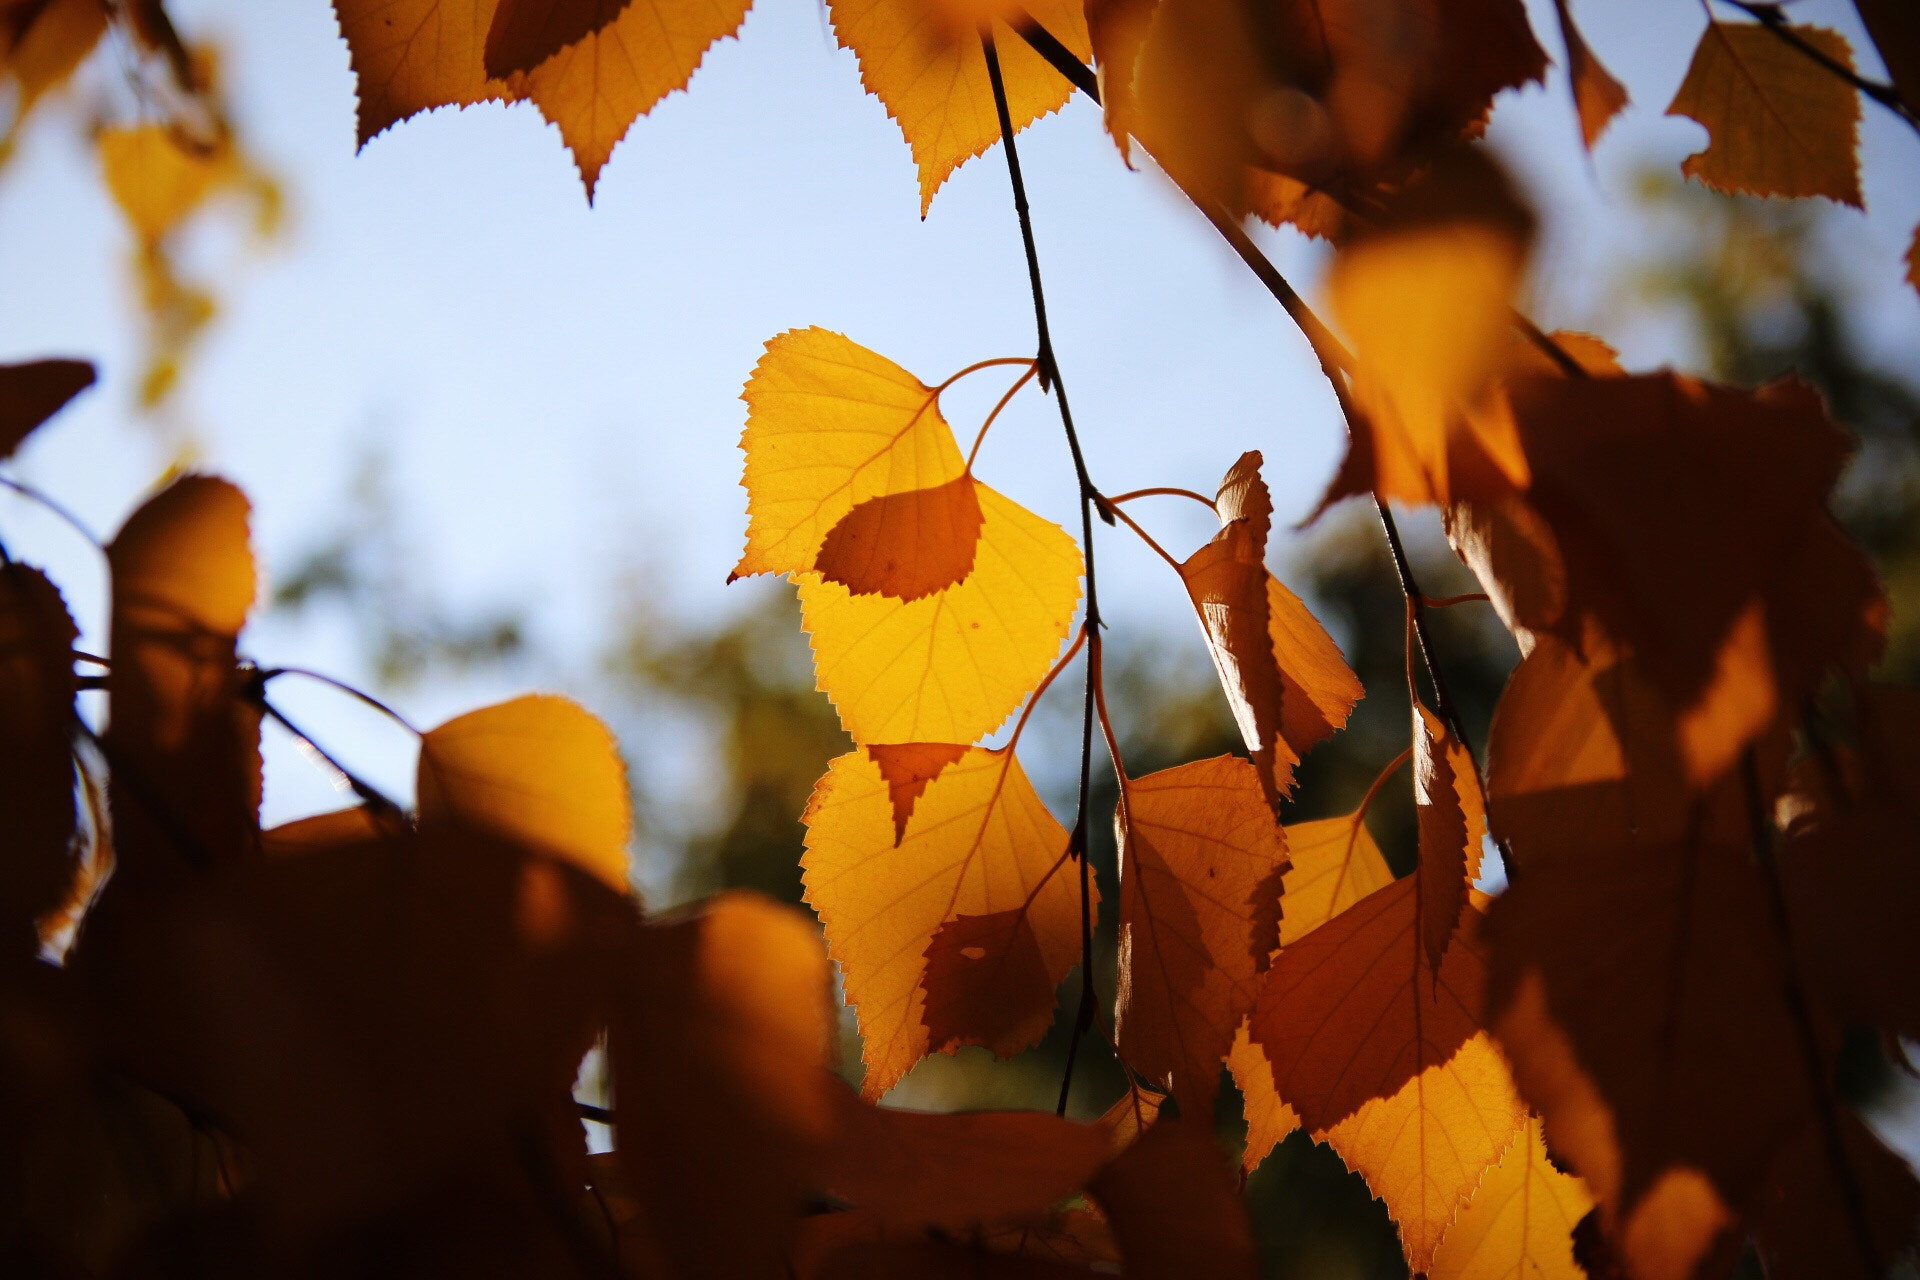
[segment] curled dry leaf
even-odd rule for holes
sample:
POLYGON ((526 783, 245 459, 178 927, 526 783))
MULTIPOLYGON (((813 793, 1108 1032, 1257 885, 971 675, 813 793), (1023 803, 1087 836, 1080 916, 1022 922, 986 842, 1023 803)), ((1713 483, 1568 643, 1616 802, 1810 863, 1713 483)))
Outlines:
POLYGON ((1116 820, 1121 874, 1119 971, 1115 1018, 1120 1053, 1143 1075, 1172 1090, 1185 1117, 1203 1125, 1211 1115, 1222 1065, 1238 1027, 1257 996, 1257 979, 1277 942, 1281 878, 1287 867, 1284 840, 1250 764, 1226 755, 1124 781, 1116 820))
MULTIPOLYGON (((1013 23, 1029 15, 1084 62, 1093 56, 1080 0, 859 0, 830 0, 827 6, 838 42, 857 56, 863 85, 878 98, 901 129, 918 168, 923 218, 935 193, 958 166, 1000 140, 1000 129, 980 37, 983 25, 1013 23)), ((1011 122, 1016 132, 1061 107, 1073 95, 1073 86, 1019 38, 996 38, 1011 122)), ((1009 35, 1005 25, 998 26, 1000 37, 1009 35)))
POLYGON ((1293 768, 1308 751, 1343 726, 1363 691, 1336 644, 1298 598, 1266 568, 1265 557, 1272 516, 1271 496, 1260 474, 1261 455, 1256 450, 1243 455, 1224 478, 1215 501, 1223 530, 1179 566, 1224 690, 1272 809, 1293 789, 1293 768))
MULTIPOLYGON (((1824 196, 1844 204, 1861 207, 1858 149, 1860 99, 1852 86, 1758 23, 1709 22, 1667 115, 1685 115, 1707 127, 1708 148, 1688 158, 1682 166, 1686 175, 1726 193, 1786 197, 1824 196)), ((1791 33, 1834 62, 1852 69, 1851 51, 1843 35, 1826 28, 1795 24, 1791 33)))
POLYGON ((864 1097, 877 1100, 925 1054, 980 1043, 1005 1056, 1032 1045, 1051 1021, 1055 989, 1079 956, 1079 906, 1076 879, 1067 863, 1067 833, 1044 807, 1011 751, 971 748, 927 783, 897 840, 893 787, 868 752, 856 751, 834 759, 806 808, 807 848, 802 860, 806 898, 823 922, 831 955, 841 966, 864 1040, 864 1097), (1037 950, 1043 982, 1036 978, 1032 961, 1037 950))
POLYGON ((1521 1275, 1531 1280, 1584 1280, 1586 1273, 1575 1260, 1572 1234, 1594 1203, 1580 1180, 1555 1167, 1548 1155, 1543 1128, 1537 1119, 1529 1119, 1494 1168, 1485 1173, 1468 1204, 1441 1238, 1429 1271, 1429 1280, 1498 1280, 1521 1275))
POLYGON ((601 721, 572 701, 552 695, 528 695, 458 716, 423 735, 417 771, 418 806, 423 829, 440 826, 486 832, 543 855, 570 862, 622 894, 628 887, 628 847, 632 825, 631 799, 626 768, 612 734, 601 721))
POLYGON ((95 381, 95 368, 90 362, 70 359, 45 359, 28 362, 0 365, 0 459, 9 458, 29 434, 95 381))

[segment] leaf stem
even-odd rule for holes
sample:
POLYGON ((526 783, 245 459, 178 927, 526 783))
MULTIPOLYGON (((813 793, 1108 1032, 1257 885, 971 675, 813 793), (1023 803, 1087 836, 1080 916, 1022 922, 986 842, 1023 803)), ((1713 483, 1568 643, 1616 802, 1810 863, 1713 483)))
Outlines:
POLYGON ((1107 500, 1108 507, 1116 517, 1129 528, 1170 566, 1178 573, 1182 565, 1153 538, 1131 517, 1118 507, 1113 504, 1113 500, 1107 500))
POLYGON ((936 397, 961 379, 969 375, 989 368, 1018 365, 1031 366, 1037 362, 1029 357, 997 357, 976 362, 965 367, 950 376, 931 390, 936 397))
POLYGON ((1013 383, 996 404, 983 423, 969 452, 965 467, 967 473, 971 473, 978 453, 987 433, 997 418, 1015 396, 1038 372, 1038 362, 1026 362, 1029 368, 1013 383))
POLYGON ((307 668, 282 666, 258 669, 254 678, 263 690, 267 683, 281 676, 291 675, 313 680, 345 693, 382 714, 417 738, 424 736, 423 732, 397 711, 385 703, 360 689, 340 679, 307 668))
POLYGON ((1082 985, 1056 1112, 1065 1114, 1079 1044, 1090 1022, 1095 1001, 1092 966, 1091 872, 1087 855, 1090 812, 1092 737, 1101 643, 1092 513, 1098 508, 1103 519, 1112 524, 1114 515, 1099 502, 1099 493, 1090 479, 1051 341, 1038 253, 1001 66, 990 22, 981 26, 980 40, 993 94, 1026 258, 1037 331, 1037 369, 1042 388, 1055 395, 1078 482, 1087 587, 1085 631, 1089 648, 1084 699, 1077 811, 1069 847, 1079 863, 1082 985))
POLYGON ((1188 498, 1203 505, 1217 514, 1217 506, 1216 501, 1189 489, 1174 487, 1151 487, 1132 491, 1104 499, 1109 506, 1116 506, 1138 498, 1150 496, 1179 496, 1188 498))

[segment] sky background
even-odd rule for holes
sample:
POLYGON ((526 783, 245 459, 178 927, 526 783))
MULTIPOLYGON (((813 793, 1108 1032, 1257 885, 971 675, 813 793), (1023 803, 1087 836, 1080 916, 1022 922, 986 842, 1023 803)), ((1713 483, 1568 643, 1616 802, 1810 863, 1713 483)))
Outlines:
MULTIPOLYGON (((395 694, 422 725, 538 683, 611 710, 597 666, 636 582, 665 615, 708 620, 745 606, 765 584, 724 585, 744 534, 739 391, 767 338, 796 325, 836 328, 932 382, 981 357, 1030 354, 1035 339, 1017 228, 998 149, 958 170, 921 220, 915 171, 904 141, 811 0, 769 0, 616 150, 591 209, 557 133, 528 105, 443 110, 399 125, 355 154, 355 93, 346 50, 326 0, 173 0, 170 9, 187 38, 218 40, 244 142, 285 184, 290 223, 270 251, 249 247, 241 211, 195 231, 184 257, 218 282, 223 307, 170 411, 186 437, 141 418, 133 406, 140 359, 128 231, 107 199, 77 111, 46 112, 0 179, 0 361, 67 353, 97 360, 103 380, 22 452, 16 468, 107 536, 190 440, 198 464, 234 479, 253 497, 255 541, 267 578, 283 577, 346 519, 354 480, 370 457, 385 465, 418 579, 454 609, 525 608, 540 657, 531 669, 423 682, 395 694)), ((1058 349, 1095 482, 1109 493, 1155 484, 1210 491, 1243 448, 1261 448, 1281 521, 1307 515, 1344 446, 1331 395, 1284 314, 1162 177, 1124 168, 1092 104, 1081 98, 1020 136, 1058 349)), ((1635 97, 1591 158, 1582 151, 1563 76, 1499 100, 1488 137, 1535 199, 1545 227, 1528 306, 1545 327, 1589 327, 1619 345, 1632 369, 1689 361, 1682 328, 1626 304, 1619 267, 1654 253, 1662 229, 1634 213, 1636 175, 1700 149, 1702 128, 1664 115, 1703 23, 1694 0, 1589 0, 1575 7, 1590 43, 1635 97)), ((1862 129, 1867 213, 1836 209, 1823 226, 1856 284, 1867 345, 1904 368, 1920 348, 1920 300, 1898 277, 1920 206, 1920 137, 1869 103, 1862 129)), ((1072 474, 1052 406, 1029 389, 994 430, 980 474, 1012 497, 1074 527, 1072 474)), ((411 739, 324 690, 287 688, 282 702, 316 738, 403 798, 410 796, 411 739)), ((1172 575, 1124 532, 1101 535, 1102 598, 1115 629, 1188 637, 1191 617, 1172 575)), ((262 620, 243 642, 263 662, 313 666, 370 687, 377 684, 354 619, 338 611, 262 620)), ((6 499, 0 523, 14 552, 50 566, 93 644, 103 643, 104 583, 98 559, 49 519, 6 499)), ((267 821, 338 805, 327 779, 269 730, 267 821)), ((1290 231, 1259 232, 1281 269, 1313 297, 1326 251, 1290 231)), ((1172 503, 1145 508, 1146 523, 1179 555, 1212 533, 1204 511, 1172 503)), ((1792 14, 1845 32, 1867 74, 1882 74, 1846 0, 1809 0, 1792 14)), ((949 392, 946 410, 965 440, 1005 383, 989 374, 949 392)), ((640 765, 697 772, 698 751, 625 725, 640 765)), ((109 52, 81 75, 75 93, 124 113, 109 52)), ((1550 2, 1530 6, 1543 46, 1561 56, 1550 2)))

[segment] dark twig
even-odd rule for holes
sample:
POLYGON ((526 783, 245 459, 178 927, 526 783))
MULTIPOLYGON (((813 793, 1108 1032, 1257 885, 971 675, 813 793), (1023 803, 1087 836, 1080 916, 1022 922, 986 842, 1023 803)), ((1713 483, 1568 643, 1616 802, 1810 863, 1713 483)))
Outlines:
POLYGON ((1753 18, 1774 36, 1813 62, 1891 112, 1920 134, 1920 117, 1900 96, 1894 86, 1865 78, 1805 40, 1775 4, 1751 3, 1747 0, 1721 0, 1753 18))
POLYGON ((1100 670, 1101 620, 1098 601, 1093 526, 1095 510, 1110 525, 1114 520, 1090 479, 1052 346, 1036 244, 1001 67, 990 25, 980 31, 983 51, 994 97, 1028 268, 1038 336, 1038 366, 1043 389, 1050 390, 1056 400, 1078 480, 1087 589, 1086 626, 1088 645, 1077 811, 1068 849, 1078 864, 1080 884, 1081 964, 1081 992, 1056 1111, 1065 1114, 1079 1044, 1091 1022, 1095 1001, 1092 959, 1091 874, 1087 855, 1090 814, 1092 741, 1096 688, 1100 670))
POLYGON ((243 696, 266 716, 280 725, 310 757, 324 764, 334 775, 337 786, 350 790, 365 804, 389 816, 400 817, 405 814, 403 808, 377 788, 352 771, 296 725, 282 712, 266 700, 263 673, 255 671, 244 686, 243 696))

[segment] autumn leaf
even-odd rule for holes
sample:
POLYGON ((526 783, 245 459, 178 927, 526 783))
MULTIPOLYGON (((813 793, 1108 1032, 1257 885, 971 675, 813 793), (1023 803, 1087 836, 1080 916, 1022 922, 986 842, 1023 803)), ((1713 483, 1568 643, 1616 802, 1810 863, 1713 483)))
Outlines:
POLYGON ((516 73, 509 83, 515 96, 530 100, 547 120, 557 126, 574 159, 591 203, 602 168, 633 123, 671 93, 685 87, 713 44, 739 30, 752 0, 628 0, 616 18, 528 71, 516 73))
POLYGON ((1261 454, 1251 451, 1240 458, 1221 483, 1215 506, 1224 526, 1218 535, 1179 566, 1238 727, 1255 763, 1269 805, 1275 809, 1293 787, 1292 769, 1306 752, 1343 726, 1363 691, 1334 642, 1298 598, 1268 570, 1264 561, 1272 514, 1270 494, 1260 474, 1261 454))
POLYGON ((188 474, 154 495, 128 519, 107 550, 112 586, 113 665, 108 678, 109 722, 104 739, 114 765, 112 806, 119 866, 115 886, 196 866, 204 870, 243 859, 254 850, 259 789, 258 714, 244 702, 234 645, 254 601, 255 573, 248 532, 249 504, 239 490, 224 480, 188 474))
POLYGON ((98 44, 107 31, 109 16, 107 5, 100 0, 22 0, 0 10, 0 71, 17 81, 16 119, 24 117, 44 94, 64 83, 98 44))
POLYGON ((96 377, 94 366, 88 361, 66 359, 46 359, 34 361, 0 365, 0 459, 9 458, 32 431, 55 414, 82 391, 93 385, 96 377))
POLYGON ((1131 165, 1131 135, 1135 126, 1134 80, 1136 64, 1159 0, 1087 0, 1084 11, 1107 131, 1131 165))
POLYGON ((1477 870, 1479 847, 1468 848, 1468 825, 1459 794, 1462 781, 1455 773, 1461 755, 1447 730, 1433 714, 1415 700, 1413 704, 1413 774, 1419 854, 1416 872, 1421 914, 1420 931, 1431 973, 1441 971, 1442 958, 1466 905, 1467 887, 1477 870))
MULTIPOLYGON (((1690 116, 1708 129, 1709 146, 1684 161, 1683 172, 1715 189, 1734 194, 1789 197, 1821 196, 1861 208, 1858 153, 1859 101, 1854 88, 1758 23, 1708 22, 1686 76, 1666 114, 1690 116)), ((1853 61, 1845 37, 1824 27, 1793 25, 1790 32, 1831 60, 1850 69, 1853 61)))
POLYGON ((1513 1087, 1505 1062, 1485 1031, 1470 1036, 1448 1060, 1426 1066, 1390 1096, 1370 1100, 1349 1117, 1314 1136, 1327 1142, 1350 1168, 1360 1173, 1398 1226, 1409 1269, 1418 1274, 1432 1270, 1435 1250, 1482 1178, 1526 1120, 1526 1112, 1513 1087))
POLYGON ((333 0, 340 31, 348 45, 358 95, 358 141, 361 147, 393 124, 424 111, 443 106, 462 107, 485 101, 512 101, 516 96, 501 82, 487 77, 481 52, 499 0, 333 0))
POLYGON ((1115 1018, 1120 1053, 1143 1075, 1172 1090, 1184 1116, 1203 1124, 1211 1114, 1220 1070, 1238 1027, 1257 996, 1257 980, 1277 940, 1277 915, 1286 856, 1283 837, 1251 764, 1224 756, 1167 769, 1139 779, 1124 779, 1116 821, 1121 873, 1120 953, 1115 1018))
POLYGON ((1628 103, 1628 92, 1606 69, 1588 47, 1572 16, 1569 0, 1555 0, 1555 7, 1568 59, 1568 77, 1581 127, 1583 144, 1590 151, 1615 117, 1628 103))
POLYGON ((1108 1134, 1111 1151, 1116 1154, 1128 1146, 1157 1121, 1166 1096, 1140 1089, 1130 1082, 1127 1091, 1099 1117, 1097 1124, 1108 1134))
MULTIPOLYGON (((992 0, 829 0, 828 8, 837 41, 856 55, 863 85, 879 99, 902 130, 919 171, 922 217, 926 215, 935 193, 958 166, 1000 140, 1000 130, 980 37, 983 23, 1020 21, 1024 11, 1084 62, 1093 56, 1080 0, 1037 0, 1021 5, 992 0)), ((1074 87, 1021 39, 996 39, 1011 122, 1016 132, 1061 107, 1072 96, 1074 87)))
POLYGON ((888 784, 889 798, 892 805, 896 846, 904 837, 905 829, 916 803, 927 787, 943 770, 965 758, 970 748, 963 745, 936 743, 910 743, 889 745, 868 745, 865 750, 888 784))
MULTIPOLYGON (((1364 811, 1349 815, 1291 825, 1284 829, 1290 865, 1285 874, 1280 939, 1281 947, 1292 945, 1357 902, 1392 882, 1394 878, 1364 820, 1364 811)), ((1243 1023, 1228 1056, 1228 1067, 1241 1094, 1249 1131, 1242 1164, 1248 1174, 1262 1162, 1278 1142, 1299 1125, 1299 1118, 1278 1093, 1264 1049, 1252 1040, 1243 1023)))
POLYGON ((421 740, 416 787, 422 828, 438 825, 488 832, 530 851, 569 862, 599 879, 616 893, 625 893, 629 884, 628 849, 633 821, 627 771, 611 733, 603 723, 572 701, 552 695, 530 695, 461 715, 426 733, 421 740))
POLYGON ((1556 1168, 1548 1156, 1543 1128, 1537 1119, 1530 1119, 1494 1168, 1486 1172, 1465 1209, 1442 1236, 1428 1273, 1430 1280, 1499 1280, 1520 1275, 1532 1280, 1583 1280, 1585 1274, 1573 1257, 1572 1230, 1592 1207, 1592 1200, 1579 1180, 1556 1168))
POLYGON ((1914 235, 1906 256, 1907 271, 1906 280, 1920 293, 1920 225, 1916 225, 1914 235))
POLYGON ((12 958, 32 956, 38 948, 35 920, 60 904, 76 869, 74 841, 77 816, 72 749, 77 684, 73 671, 72 644, 78 633, 55 586, 41 572, 14 561, 0 567, 0 807, 7 815, 6 858, 0 862, 0 928, 7 930, 0 953, 12 958))
POLYGON ((501 80, 518 71, 529 71, 566 47, 606 27, 620 15, 632 0, 499 0, 486 34, 483 62, 487 75, 501 80))
POLYGON ((841 966, 864 1040, 864 1097, 877 1100, 928 1052, 952 1052, 962 1044, 983 1043, 1004 1057, 1036 1042, 1052 1018, 1055 988, 1080 956, 1077 879, 1066 866, 1067 834, 1042 804, 1011 751, 972 748, 927 784, 897 842, 891 786, 870 755, 857 750, 833 761, 806 808, 807 849, 802 859, 806 896, 825 926, 830 953, 841 966), (1045 983, 1035 982, 1031 955, 1037 950, 1045 983), (938 993, 929 988, 936 964, 944 980, 938 993), (988 1018, 986 1027, 963 1019, 988 1018))
POLYGON ((680 1274, 777 1275, 806 1193, 842 1120, 836 1094, 845 1090, 828 1070, 834 1025, 829 969, 816 932, 802 914, 745 892, 722 895, 694 912, 644 927, 626 973, 629 988, 612 1027, 618 1150, 650 1224, 650 1237, 680 1274), (710 1193, 719 1184, 730 1188, 723 1198, 710 1193))
POLYGON ((1207 1128, 1186 1120, 1156 1123, 1102 1170, 1089 1188, 1094 1199, 1108 1216, 1125 1260, 1125 1275, 1143 1280, 1250 1280, 1257 1272, 1253 1235, 1224 1154, 1207 1128))
POLYGON ((1383 499, 1447 506, 1460 499, 1494 497, 1528 486, 1529 459, 1494 384, 1511 356, 1511 309, 1531 246, 1533 220, 1505 176, 1478 151, 1449 152, 1428 175, 1399 195, 1387 213, 1344 245, 1329 275, 1330 308, 1354 350, 1353 398, 1359 410, 1347 457, 1321 505, 1369 490, 1383 499))
POLYGON ((1855 6, 1887 68, 1891 80, 1901 99, 1910 110, 1920 111, 1920 23, 1911 7, 1898 0, 1855 0, 1855 6))
POLYGON ((150 123, 101 131, 97 143, 107 186, 135 232, 148 243, 160 241, 185 220, 202 202, 231 167, 231 156, 219 145, 197 149, 164 125, 150 123))

